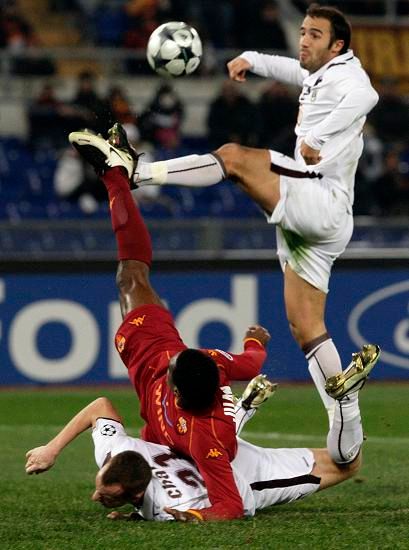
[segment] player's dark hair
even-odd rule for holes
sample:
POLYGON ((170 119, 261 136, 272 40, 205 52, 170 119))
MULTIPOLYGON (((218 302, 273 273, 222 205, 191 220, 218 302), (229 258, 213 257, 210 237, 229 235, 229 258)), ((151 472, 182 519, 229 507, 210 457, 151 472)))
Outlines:
POLYGON ((152 472, 150 466, 142 455, 134 451, 125 451, 116 455, 110 460, 109 465, 103 474, 101 480, 104 485, 110 485, 120 483, 126 492, 131 495, 145 490, 149 483, 152 477, 152 472))
POLYGON ((308 8, 305 15, 315 18, 320 18, 327 19, 331 25, 331 41, 329 46, 331 47, 336 40, 341 40, 345 43, 339 53, 340 55, 347 52, 349 48, 351 40, 351 25, 343 13, 336 8, 329 6, 322 6, 313 2, 308 8))
POLYGON ((213 404, 217 390, 219 386, 219 370, 214 360, 209 356, 197 349, 186 349, 179 354, 172 372, 172 381, 179 393, 179 406, 186 410, 194 412, 200 412, 208 408, 213 404))

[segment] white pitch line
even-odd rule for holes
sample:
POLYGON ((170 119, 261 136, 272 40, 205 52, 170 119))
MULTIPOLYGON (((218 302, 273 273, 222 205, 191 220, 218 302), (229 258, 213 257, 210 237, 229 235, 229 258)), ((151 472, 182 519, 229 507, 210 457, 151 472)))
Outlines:
MULTIPOLYGON (((276 440, 297 441, 310 441, 325 440, 325 435, 290 434, 281 432, 258 432, 243 430, 241 437, 245 437, 270 441, 276 440)), ((0 424, 0 431, 10 432, 29 431, 32 435, 37 430, 52 432, 59 432, 63 427, 62 425, 36 425, 38 424, 13 425, 15 426, 0 424)), ((365 443, 390 444, 409 444, 409 437, 382 437, 369 435, 365 443)), ((127 433, 134 437, 139 437, 140 429, 127 428, 127 433)))

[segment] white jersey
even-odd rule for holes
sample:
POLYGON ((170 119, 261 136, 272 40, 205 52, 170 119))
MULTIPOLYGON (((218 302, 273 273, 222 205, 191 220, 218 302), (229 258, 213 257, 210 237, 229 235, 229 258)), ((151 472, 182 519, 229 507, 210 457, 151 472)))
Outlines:
POLYGON ((367 115, 378 101, 378 95, 371 85, 370 81, 358 58, 350 50, 344 54, 337 56, 312 74, 301 67, 298 60, 280 56, 261 54, 257 52, 247 51, 240 55, 251 64, 252 73, 302 87, 299 99, 300 108, 295 130, 297 140, 294 159, 305 166, 304 160, 300 154, 300 145, 302 141, 316 150, 320 150, 321 162, 314 166, 314 170, 330 177, 333 184, 348 196, 350 206, 353 204, 353 192, 355 172, 363 147, 362 131, 367 115))
MULTIPOLYGON (((210 507, 205 485, 194 463, 176 455, 166 446, 152 443, 128 436, 121 423, 110 419, 99 418, 92 433, 95 447, 95 458, 98 468, 102 467, 108 455, 113 456, 124 451, 130 450, 140 453, 152 468, 152 480, 146 490, 142 506, 139 511, 145 520, 165 521, 174 519, 164 511, 165 506, 183 511, 210 507)), ((253 516, 256 509, 301 498, 316 491, 319 486, 319 480, 310 475, 314 462, 311 451, 307 449, 293 449, 279 450, 263 449, 239 440, 238 455, 232 463, 232 467, 236 483, 243 502, 245 516, 253 516)))

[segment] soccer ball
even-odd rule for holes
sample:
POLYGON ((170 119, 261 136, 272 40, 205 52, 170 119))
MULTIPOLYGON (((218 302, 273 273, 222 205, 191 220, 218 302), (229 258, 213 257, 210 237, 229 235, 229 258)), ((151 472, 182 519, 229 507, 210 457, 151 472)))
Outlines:
POLYGON ((174 77, 193 73, 199 65, 202 54, 202 44, 199 36, 197 32, 194 28, 183 22, 169 22, 159 26, 150 36, 147 47, 147 58, 150 65, 156 72, 162 76, 170 76, 174 77))

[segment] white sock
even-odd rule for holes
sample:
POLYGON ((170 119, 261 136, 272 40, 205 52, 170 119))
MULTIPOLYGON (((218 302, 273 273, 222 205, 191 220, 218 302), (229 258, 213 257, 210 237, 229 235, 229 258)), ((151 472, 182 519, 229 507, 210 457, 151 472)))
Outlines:
POLYGON ((353 461, 359 452, 363 442, 363 432, 358 397, 359 392, 355 392, 336 402, 336 404, 333 424, 327 436, 327 446, 329 454, 334 461, 339 464, 346 464, 353 461))
POLYGON ((331 338, 327 339, 319 343, 305 354, 308 362, 308 368, 322 401, 327 411, 330 429, 331 428, 336 404, 336 401, 327 394, 325 390, 325 382, 328 377, 336 375, 342 371, 341 361, 337 350, 331 338))
POLYGON ((236 403, 235 410, 236 436, 239 436, 244 426, 247 422, 249 420, 253 417, 257 409, 251 409, 245 410, 241 405, 242 401, 241 399, 236 403))
POLYGON ((222 161, 214 155, 210 154, 196 155, 196 154, 169 160, 150 163, 139 162, 134 177, 134 181, 138 186, 147 185, 152 185, 173 184, 194 187, 201 187, 210 186, 218 183, 226 177, 222 161))

